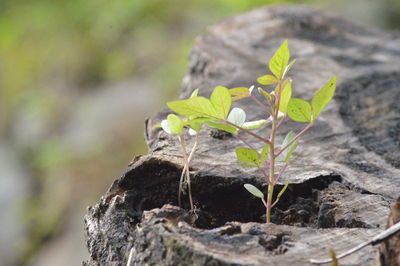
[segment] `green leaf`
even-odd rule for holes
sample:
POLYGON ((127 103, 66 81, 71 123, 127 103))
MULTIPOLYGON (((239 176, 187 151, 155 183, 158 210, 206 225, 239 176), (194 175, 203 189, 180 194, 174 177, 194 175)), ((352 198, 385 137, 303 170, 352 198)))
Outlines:
POLYGON ((184 125, 189 125, 193 130, 198 131, 201 129, 203 123, 207 121, 210 121, 211 118, 203 117, 196 117, 194 118, 184 122, 184 125))
POLYGON ((319 90, 314 96, 312 100, 313 118, 314 121, 317 117, 326 106, 331 100, 334 95, 334 94, 336 87, 336 76, 333 76, 324 86, 324 87, 319 90))
POLYGON ((268 122, 268 120, 264 120, 265 119, 261 120, 251 121, 243 123, 242 127, 246 129, 253 130, 251 129, 256 129, 264 125, 268 122))
POLYGON ((235 88, 229 89, 229 92, 232 97, 232 101, 235 101, 240 99, 245 98, 250 96, 250 93, 249 88, 243 87, 237 87, 239 88, 235 88))
POLYGON ((236 134, 237 130, 236 128, 231 126, 219 123, 209 121, 205 123, 207 124, 206 125, 212 128, 218 129, 221 130, 228 132, 232 134, 236 134))
POLYGON ((288 40, 284 41, 280 47, 275 53, 269 62, 269 67, 272 73, 280 80, 282 77, 284 73, 285 69, 288 64, 290 57, 290 52, 288 46, 288 40))
POLYGON ((199 89, 197 89, 199 88, 195 89, 192 93, 190 97, 191 98, 198 96, 199 89))
POLYGON ((262 94, 264 95, 268 102, 272 103, 273 100, 272 95, 271 95, 267 92, 261 88, 258 88, 258 91, 262 94))
POLYGON ((167 120, 171 134, 178 135, 179 135, 182 133, 183 127, 184 125, 182 120, 177 116, 173 114, 169 114, 167 117, 167 120))
POLYGON ((288 80, 286 83, 284 88, 282 92, 281 91, 280 100, 279 111, 283 112, 281 113, 286 113, 287 111, 287 107, 289 102, 291 98, 292 92, 291 81, 288 80))
MULTIPOLYGON (((298 141, 294 141, 282 154, 280 160, 285 162, 288 163, 290 159, 292 153, 296 148, 298 144, 298 141)), ((281 146, 281 148, 285 147, 296 135, 296 133, 292 131, 290 131, 286 136, 281 146)))
POLYGON ((285 162, 288 163, 289 163, 291 156, 293 152, 297 147, 298 146, 298 142, 296 140, 294 143, 290 145, 291 146, 287 148, 287 152, 285 158, 285 162))
POLYGON ((258 78, 257 77, 257 82, 263 85, 270 85, 278 82, 277 78, 271 75, 266 75, 262 76, 258 78))
POLYGON ((220 86, 217 86, 212 93, 210 99, 211 102, 217 112, 222 118, 226 118, 230 110, 232 99, 228 89, 224 87, 220 86))
POLYGON ((229 114, 228 118, 226 119, 230 122, 241 127, 244 123, 246 118, 246 114, 244 110, 240 108, 234 107, 229 114))
POLYGON ((259 167, 257 165, 251 164, 236 164, 239 166, 251 168, 255 167, 259 167))
POLYGON ((269 148, 269 144, 265 144, 260 156, 260 165, 264 164, 266 162, 268 154, 269 148))
POLYGON ((278 192, 277 198, 279 199, 283 194, 286 190, 289 184, 290 183, 286 183, 285 185, 279 193, 278 192))
POLYGON ((263 199, 264 197, 263 193, 256 187, 250 184, 244 184, 245 189, 249 192, 256 197, 263 199))
POLYGON ((214 107, 211 103, 210 100, 204 97, 200 96, 195 96, 195 97, 183 100, 168 102, 167 105, 171 110, 179 114, 184 116, 189 115, 201 116, 217 118, 218 116, 217 112, 214 107))
POLYGON ((237 148, 236 150, 236 154, 239 161, 246 163, 254 164, 258 166, 259 164, 259 156, 258 152, 252 149, 248 148, 237 148))
POLYGON ((311 107, 309 103, 308 102, 298 98, 291 98, 289 101, 287 108, 287 113, 290 118, 295 121, 302 122, 310 122, 311 120, 311 107))

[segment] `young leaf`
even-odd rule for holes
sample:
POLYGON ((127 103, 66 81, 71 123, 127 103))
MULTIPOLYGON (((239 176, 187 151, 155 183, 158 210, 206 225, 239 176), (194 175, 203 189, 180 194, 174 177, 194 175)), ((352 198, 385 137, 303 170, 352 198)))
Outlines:
POLYGON ((161 125, 162 128, 166 133, 171 134, 172 134, 167 120, 162 120, 161 125))
POLYGON ((232 99, 230 94, 227 88, 221 86, 217 86, 212 93, 210 99, 211 102, 217 112, 222 118, 226 118, 230 110, 232 99))
POLYGON ((191 128, 189 128, 189 135, 194 136, 197 134, 197 131, 191 128))
POLYGON ((237 148, 236 150, 236 154, 239 161, 246 163, 252 164, 259 165, 259 156, 258 152, 252 149, 248 148, 237 148))
POLYGON ((232 134, 236 134, 237 130, 236 128, 231 126, 219 123, 208 121, 207 120, 206 125, 212 128, 213 128, 221 130, 228 132, 232 134))
POLYGON ((267 120, 262 119, 264 120, 261 120, 251 121, 243 123, 242 127, 246 129, 253 130, 251 129, 256 129, 264 125, 268 122, 271 122, 267 120))
POLYGON ((230 122, 236 125, 241 126, 244 124, 246 118, 246 114, 244 110, 240 108, 234 107, 229 114, 228 118, 226 119, 230 122))
POLYGON ((210 121, 210 118, 200 117, 196 117, 194 118, 184 122, 184 125, 189 125, 193 130, 198 131, 201 129, 203 123, 207 121, 210 121))
POLYGON ((191 98, 198 96, 198 93, 199 89, 197 89, 199 88, 195 89, 192 93, 190 97, 191 98))
POLYGON ((256 197, 263 199, 264 197, 263 193, 257 188, 254 186, 250 184, 245 184, 244 186, 246 190, 256 197))
POLYGON ((285 113, 287 112, 287 108, 289 101, 291 98, 292 92, 291 81, 288 80, 286 83, 284 88, 282 92, 281 92, 279 110, 280 112, 285 113))
POLYGON ((261 88, 258 88, 258 91, 265 96, 265 98, 269 101, 267 102, 272 102, 273 100, 272 95, 271 95, 267 92, 261 88))
POLYGON ((279 193, 278 192, 277 198, 279 199, 283 194, 286 190, 289 184, 290 183, 286 183, 285 185, 279 193))
POLYGON ((311 107, 309 103, 308 102, 298 98, 291 98, 289 101, 287 108, 287 113, 290 118, 295 121, 302 122, 310 122, 311 120, 311 107))
POLYGON ((289 71, 296 61, 296 59, 293 59, 286 67, 284 73, 285 76, 289 71))
POLYGON ((265 144, 265 145, 261 153, 260 158, 260 165, 264 164, 266 162, 268 154, 269 148, 269 144, 265 144))
POLYGON ((182 134, 183 126, 184 125, 182 120, 177 116, 173 114, 169 114, 167 117, 167 120, 171 134, 178 135, 182 134))
POLYGON ((278 81, 275 76, 269 75, 265 75, 263 76, 262 76, 258 78, 257 77, 257 82, 263 85, 270 85, 278 82, 278 81))
POLYGON ((217 112, 214 107, 211 103, 210 100, 204 97, 200 96, 195 96, 195 97, 183 100, 168 102, 167 105, 171 110, 179 114, 184 116, 189 115, 201 116, 217 118, 218 116, 217 112))
POLYGON ((285 69, 288 64, 290 57, 290 52, 288 46, 288 41, 286 40, 275 53, 269 62, 269 67, 272 73, 280 80, 282 77, 284 73, 285 69))
MULTIPOLYGON (((292 152, 295 150, 298 144, 298 141, 294 141, 282 154, 282 158, 281 159, 287 163, 289 162, 292 152)), ((281 147, 283 148, 284 147, 296 136, 295 132, 291 131, 286 135, 281 147)))
POLYGON ((319 90, 314 96, 312 100, 313 118, 314 121, 317 117, 330 101, 332 98, 334 94, 336 87, 336 76, 333 76, 324 86, 324 87, 319 90))
POLYGON ((229 89, 229 92, 232 97, 232 101, 235 101, 240 99, 245 98, 250 96, 250 93, 249 88, 243 87, 237 87, 239 88, 235 88, 229 89))

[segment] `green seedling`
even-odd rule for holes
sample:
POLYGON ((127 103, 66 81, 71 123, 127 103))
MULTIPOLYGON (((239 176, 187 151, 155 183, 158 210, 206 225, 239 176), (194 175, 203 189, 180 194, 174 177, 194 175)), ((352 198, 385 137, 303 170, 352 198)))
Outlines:
MULTIPOLYGON (((289 70, 294 66, 295 60, 290 61, 290 51, 286 40, 275 53, 269 62, 269 69, 271 73, 258 78, 257 81, 267 88, 258 88, 258 92, 265 97, 262 101, 252 95, 254 87, 242 87, 229 89, 221 86, 216 87, 209 98, 198 96, 198 89, 194 92, 190 98, 166 103, 168 107, 183 118, 169 115, 167 119, 162 122, 163 129, 170 134, 178 135, 182 146, 184 161, 184 170, 189 189, 191 204, 193 208, 190 189, 189 166, 190 161, 193 156, 187 155, 182 132, 185 127, 198 132, 203 124, 209 127, 229 132, 242 141, 248 147, 240 147, 236 149, 236 155, 240 166, 258 168, 268 186, 266 201, 262 192, 252 185, 245 183, 245 188, 253 195, 261 199, 266 209, 266 222, 270 223, 271 210, 277 203, 289 184, 287 182, 274 200, 273 197, 274 189, 290 163, 293 153, 297 147, 299 138, 314 125, 317 118, 333 97, 336 86, 336 76, 334 76, 315 94, 310 103, 304 100, 292 97, 292 79, 288 77, 289 70), (232 108, 232 103, 245 98, 251 98, 265 113, 259 120, 251 121, 246 121, 246 113, 243 109, 236 107, 232 108), (308 123, 299 133, 290 131, 284 139, 281 145, 277 145, 278 130, 288 117, 294 121, 308 123), (242 135, 244 134, 254 138, 262 143, 262 148, 256 148, 242 135), (270 125, 265 137, 252 131, 270 125)), ((194 154, 195 146, 190 153, 194 154)))

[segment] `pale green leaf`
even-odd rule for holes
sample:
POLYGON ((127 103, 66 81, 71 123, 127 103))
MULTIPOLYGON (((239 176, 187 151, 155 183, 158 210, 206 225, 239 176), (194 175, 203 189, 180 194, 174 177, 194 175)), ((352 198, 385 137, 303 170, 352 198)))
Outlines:
POLYGON ((230 122, 236 125, 241 127, 244 123, 246 119, 246 114, 244 110, 240 108, 236 107, 234 108, 233 108, 229 114, 228 118, 226 119, 230 122))
POLYGON ((286 190, 289 184, 290 183, 286 183, 285 185, 279 193, 278 192, 277 198, 279 199, 283 194, 286 190))
POLYGON ((228 132, 232 134, 236 134, 237 133, 237 129, 234 127, 227 125, 219 123, 209 121, 205 124, 211 128, 222 130, 228 132))
POLYGON ((277 78, 271 75, 266 75, 262 76, 258 78, 257 77, 257 82, 263 85, 270 85, 278 82, 277 78))
POLYGON ((264 164, 266 162, 268 154, 269 148, 269 144, 265 144, 260 156, 260 165, 264 164))
POLYGON ((192 93, 190 97, 191 98, 198 96, 199 89, 197 89, 199 88, 195 89, 192 93))
POLYGON ((293 59, 286 67, 284 72, 284 76, 286 76, 286 75, 292 67, 296 61, 296 59, 293 59))
POLYGON ((239 161, 252 164, 259 165, 259 156, 258 152, 252 149, 248 148, 237 148, 236 150, 236 154, 239 161))
POLYGON ((292 145, 291 144, 289 148, 288 146, 286 157, 285 155, 285 162, 288 163, 289 163, 291 156, 294 151, 297 147, 298 146, 298 142, 296 140, 292 145))
MULTIPOLYGON (((281 154, 280 159, 281 161, 285 161, 287 163, 289 162, 291 155, 296 148, 298 144, 298 141, 295 141, 281 154)), ((281 146, 281 148, 283 148, 296 136, 295 132, 291 131, 290 131, 286 136, 281 146)))
POLYGON ((210 100, 204 97, 200 96, 195 96, 195 97, 183 100, 168 102, 167 105, 171 110, 179 114, 179 115, 188 116, 192 115, 199 116, 212 117, 217 118, 218 116, 217 112, 214 107, 211 103, 210 100))
POLYGON ((167 117, 167 120, 171 134, 178 135, 179 135, 182 133, 183 127, 184 125, 182 120, 177 116, 173 114, 169 114, 167 117))
POLYGON ((217 86, 212 93, 210 99, 211 102, 217 112, 222 118, 226 118, 230 110, 232 99, 228 89, 224 87, 220 86, 217 86))
POLYGON ((326 106, 331 100, 334 95, 334 94, 336 87, 336 76, 333 76, 324 86, 324 87, 319 90, 314 96, 312 100, 313 118, 314 121, 317 117, 326 106))
POLYGON ((264 197, 263 193, 256 187, 250 184, 245 184, 244 186, 246 190, 256 197, 263 199, 264 197))
POLYGON ((172 134, 172 133, 167 120, 162 120, 161 125, 162 128, 166 133, 171 134, 172 134))
POLYGON ((269 67, 272 73, 280 80, 282 77, 284 73, 285 69, 288 64, 290 57, 290 53, 288 45, 288 40, 284 41, 280 47, 275 53, 269 62, 269 67))
POLYGON ((291 98, 289 101, 287 108, 287 113, 290 118, 295 121, 302 122, 310 122, 312 114, 311 113, 311 107, 309 103, 308 102, 298 98, 291 98))
POLYGON ((243 123, 242 127, 246 129, 247 129, 251 130, 256 129, 264 125, 268 122, 270 121, 264 119, 262 120, 251 121, 243 123))
POLYGON ((197 131, 191 128, 189 128, 189 135, 194 136, 197 134, 197 131))
POLYGON ((288 80, 286 83, 284 88, 282 92, 281 91, 280 100, 279 111, 283 113, 286 113, 288 104, 291 98, 292 92, 291 81, 288 80))
POLYGON ((232 101, 235 101, 240 99, 245 98, 250 96, 250 93, 249 88, 243 87, 237 87, 239 88, 235 88, 229 89, 229 92, 232 97, 232 101))

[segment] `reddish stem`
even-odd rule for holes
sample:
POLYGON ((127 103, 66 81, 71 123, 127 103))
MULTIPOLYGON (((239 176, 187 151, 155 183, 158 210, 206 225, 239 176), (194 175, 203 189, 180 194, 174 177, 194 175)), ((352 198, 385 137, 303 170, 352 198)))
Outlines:
POLYGON ((243 131, 250 135, 251 135, 256 138, 264 142, 265 143, 270 144, 270 141, 250 131, 235 124, 230 122, 231 121, 225 120, 224 121, 224 122, 243 131))
POLYGON ((275 158, 276 158, 281 154, 294 142, 299 138, 309 129, 313 126, 313 122, 311 122, 290 141, 276 154, 275 153, 275 158))

